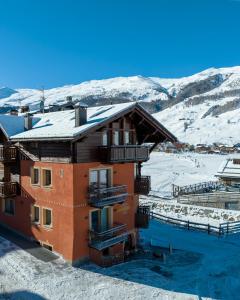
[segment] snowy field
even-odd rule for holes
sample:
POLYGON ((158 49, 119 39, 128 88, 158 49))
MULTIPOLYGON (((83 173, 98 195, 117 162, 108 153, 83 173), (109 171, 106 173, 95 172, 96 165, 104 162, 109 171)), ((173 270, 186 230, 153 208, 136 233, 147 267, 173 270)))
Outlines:
POLYGON ((240 221, 240 211, 219 209, 215 208, 207 208, 191 205, 180 204, 175 200, 164 200, 157 197, 162 197, 171 198, 172 188, 172 183, 180 186, 198 183, 211 180, 216 181, 217 179, 214 175, 216 174, 222 162, 228 158, 233 157, 239 157, 239 154, 229 155, 195 154, 197 153, 170 154, 159 152, 153 152, 149 161, 145 163, 142 172, 145 175, 151 175, 152 191, 148 197, 141 197, 141 203, 152 206, 153 211, 170 217, 218 226, 221 223, 229 221, 240 221))
POLYGON ((198 154, 196 153, 170 154, 159 152, 151 152, 151 158, 148 162, 144 163, 142 170, 143 175, 151 175, 152 189, 153 190, 151 194, 161 196, 170 196, 172 191, 172 183, 180 186, 192 184, 206 181, 217 180, 217 179, 214 175, 216 174, 219 167, 222 162, 228 158, 233 157, 240 157, 239 154, 229 155, 198 154))

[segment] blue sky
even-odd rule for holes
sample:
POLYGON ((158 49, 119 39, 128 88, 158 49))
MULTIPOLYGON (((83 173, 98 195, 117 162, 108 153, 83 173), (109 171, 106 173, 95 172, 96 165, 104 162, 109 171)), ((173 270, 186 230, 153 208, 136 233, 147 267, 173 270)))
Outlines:
POLYGON ((239 37, 240 21, 240 0, 84 0, 20 0, 0 0, 0 86, 40 88, 42 85, 46 88, 82 82, 86 80, 135 75, 169 77, 178 77, 188 75, 210 67, 215 67, 240 65, 240 41, 239 37))

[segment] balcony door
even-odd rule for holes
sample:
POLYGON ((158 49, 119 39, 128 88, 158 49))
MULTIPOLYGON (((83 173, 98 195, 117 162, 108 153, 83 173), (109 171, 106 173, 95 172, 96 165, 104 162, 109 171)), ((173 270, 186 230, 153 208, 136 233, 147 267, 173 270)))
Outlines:
POLYGON ((90 187, 94 189, 99 189, 106 188, 111 186, 111 170, 109 169, 100 169, 96 170, 91 170, 90 173, 90 187))
POLYGON ((90 220, 91 220, 90 228, 94 231, 99 232, 103 232, 111 228, 111 219, 112 221, 111 215, 111 211, 112 211, 110 207, 105 207, 102 209, 91 211, 91 216, 90 220))

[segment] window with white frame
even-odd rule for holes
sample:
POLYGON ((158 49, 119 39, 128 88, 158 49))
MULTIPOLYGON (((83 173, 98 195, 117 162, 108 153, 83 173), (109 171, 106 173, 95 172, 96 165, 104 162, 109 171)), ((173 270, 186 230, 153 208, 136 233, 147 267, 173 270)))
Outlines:
POLYGON ((40 207, 35 205, 33 205, 32 208, 32 222, 35 223, 39 224, 40 222, 40 207))
POLYGON ((49 227, 53 226, 52 225, 52 210, 47 208, 43 208, 43 225, 49 227))
POLYGON ((48 187, 52 186, 52 170, 50 169, 42 169, 42 184, 44 187, 48 187))
POLYGON ((31 184, 34 185, 39 185, 40 183, 40 172, 39 168, 33 167, 31 170, 31 184))

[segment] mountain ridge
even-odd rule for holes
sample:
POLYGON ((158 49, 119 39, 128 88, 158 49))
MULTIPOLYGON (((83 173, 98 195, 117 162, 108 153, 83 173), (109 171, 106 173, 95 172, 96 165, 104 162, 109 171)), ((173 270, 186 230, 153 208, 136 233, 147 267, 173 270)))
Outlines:
MULTIPOLYGON (((118 77, 106 79, 86 81, 75 85, 70 85, 49 89, 44 91, 45 99, 45 105, 60 104, 66 102, 66 96, 72 96, 75 101, 80 101, 84 102, 90 106, 110 104, 132 101, 138 101, 161 122, 181 140, 195 144, 198 143, 207 143, 220 142, 231 144, 240 142, 240 137, 238 134, 240 127, 240 96, 240 66, 225 68, 211 68, 187 77, 175 78, 144 77, 140 75, 127 77, 118 77)), ((3 86, 0 90, 0 107, 12 106, 29 105, 32 111, 38 108, 42 95, 42 91, 35 89, 13 89, 3 86)))

